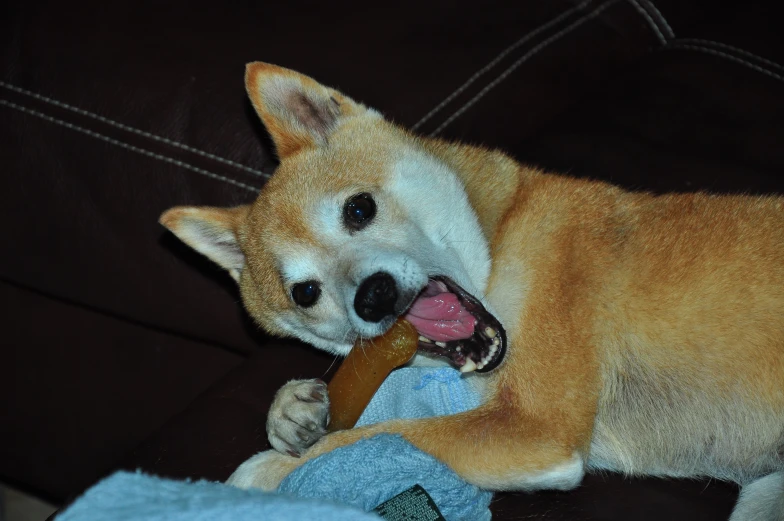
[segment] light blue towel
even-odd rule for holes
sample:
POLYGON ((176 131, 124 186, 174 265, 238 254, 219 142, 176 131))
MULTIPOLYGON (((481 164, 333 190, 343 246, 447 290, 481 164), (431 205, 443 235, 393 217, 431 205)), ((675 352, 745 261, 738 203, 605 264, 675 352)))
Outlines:
POLYGON ((480 395, 472 383, 473 379, 464 377, 459 371, 450 367, 405 367, 392 372, 383 383, 358 421, 357 426, 373 424, 392 419, 411 419, 454 414, 476 408, 480 403, 480 395))
MULTIPOLYGON (((482 521, 491 519, 489 507, 492 494, 467 483, 443 463, 416 448, 399 436, 380 435, 333 451, 308 462, 284 480, 278 490, 302 497, 332 499, 368 510, 418 483, 430 494, 446 521, 482 521)), ((403 368, 392 373, 385 381, 359 420, 359 426, 396 418, 421 418, 459 413, 476 407, 480 404, 479 392, 457 370, 450 368, 403 368)))
POLYGON ((486 521, 491 519, 489 508, 491 493, 468 484, 443 463, 416 448, 398 435, 383 434, 335 450, 307 463, 287 477, 281 485, 279 491, 305 498, 318 498, 334 500, 369 511, 390 498, 418 484, 429 494, 447 521, 486 521))
MULTIPOLYGON (((203 520, 230 521, 276 521, 302 519, 361 521, 381 519, 368 510, 418 483, 429 493, 447 521, 487 521, 491 519, 489 505, 492 495, 465 482, 444 464, 395 435, 380 435, 333 451, 306 463, 284 480, 277 494, 241 490, 217 483, 172 481, 138 473, 118 472, 91 488, 58 517, 58 521, 199 521, 203 520)), ((360 419, 360 426, 395 418, 418 418, 458 413, 479 406, 479 392, 457 371, 450 368, 405 368, 396 371, 386 380, 360 419)))
POLYGON ((57 517, 57 521, 283 521, 306 520, 333 521, 380 521, 379 517, 350 506, 323 500, 314 500, 279 494, 264 493, 258 490, 243 490, 222 484, 203 481, 191 482, 168 480, 139 473, 117 472, 95 485, 57 517))

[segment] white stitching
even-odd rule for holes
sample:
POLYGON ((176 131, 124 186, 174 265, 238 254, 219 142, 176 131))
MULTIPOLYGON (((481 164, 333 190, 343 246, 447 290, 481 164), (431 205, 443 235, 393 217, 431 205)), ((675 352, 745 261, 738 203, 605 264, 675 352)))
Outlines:
POLYGON ((37 117, 50 122, 104 141, 126 149, 200 174, 208 177, 226 182, 252 192, 257 193, 259 189, 238 181, 205 170, 172 158, 160 155, 138 147, 124 143, 104 135, 47 115, 38 111, 22 106, 6 100, 0 99, 0 104, 8 107, 37 117))
POLYGON ((717 50, 699 46, 679 44, 671 44, 664 48, 664 50, 674 50, 681 49, 697 51, 712 55, 718 56, 743 65, 780 81, 784 81, 784 76, 780 75, 744 60, 739 58, 717 50))
POLYGON ((592 0, 584 0, 583 2, 563 12, 558 16, 539 26, 500 52, 497 56, 481 69, 474 74, 460 86, 412 126, 410 130, 415 130, 436 114, 463 92, 472 84, 483 75, 498 64, 507 55, 514 50, 542 32, 552 27, 577 11, 584 9, 592 0))
POLYGON ((644 4, 648 6, 652 11, 653 16, 658 20, 665 29, 666 35, 669 39, 675 38, 675 34, 672 28, 669 24, 666 19, 651 0, 641 0, 644 4))
POLYGON ((33 92, 4 82, 0 80, 0 86, 17 93, 25 95, 46 103, 59 107, 93 119, 97 120, 125 131, 176 147, 201 156, 235 167, 269 180, 270 175, 263 172, 232 161, 174 141, 126 125, 102 116, 33 92))
POLYGON ((634 7, 647 21, 649 26, 653 29, 656 34, 662 45, 666 45, 667 40, 661 31, 657 23, 653 19, 647 11, 639 4, 637 0, 628 0, 634 7))
POLYGON ((694 43, 701 44, 723 48, 754 59, 780 70, 784 71, 784 66, 772 61, 739 48, 719 42, 701 39, 690 39, 689 38, 676 40, 675 44, 686 43, 694 43))
POLYGON ((479 92, 470 100, 454 113, 429 135, 433 137, 445 129, 450 123, 456 119, 482 98, 489 91, 500 83, 522 64, 547 46, 564 36, 584 23, 594 18, 606 9, 620 0, 611 0, 599 6, 589 13, 584 15, 568 26, 541 42, 520 58, 479 92))

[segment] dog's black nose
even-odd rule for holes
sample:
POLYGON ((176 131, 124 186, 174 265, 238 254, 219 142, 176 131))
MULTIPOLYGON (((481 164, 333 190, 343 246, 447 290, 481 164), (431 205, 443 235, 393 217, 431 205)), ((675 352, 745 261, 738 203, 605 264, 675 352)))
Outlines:
POLYGON ((394 314, 398 294, 395 281, 391 275, 382 272, 378 272, 365 279, 359 287, 355 296, 354 307, 358 316, 364 320, 370 322, 378 322, 386 317, 394 314))

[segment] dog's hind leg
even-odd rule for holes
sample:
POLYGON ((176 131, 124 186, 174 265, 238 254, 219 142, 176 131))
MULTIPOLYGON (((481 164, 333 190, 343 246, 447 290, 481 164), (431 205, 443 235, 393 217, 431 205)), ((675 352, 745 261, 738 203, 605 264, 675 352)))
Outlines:
POLYGON ((784 471, 779 471, 756 480, 743 487, 736 505, 729 521, 784 521, 784 471))

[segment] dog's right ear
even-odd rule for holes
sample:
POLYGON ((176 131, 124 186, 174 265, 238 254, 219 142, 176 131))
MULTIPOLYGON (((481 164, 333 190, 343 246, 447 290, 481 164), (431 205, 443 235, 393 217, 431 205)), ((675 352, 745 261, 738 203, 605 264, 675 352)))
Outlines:
POLYGON ((231 208, 195 207, 174 207, 161 215, 159 222, 185 243, 227 270, 235 281, 239 281, 240 274, 245 264, 245 257, 241 247, 241 230, 249 212, 250 205, 231 208))
POLYGON ((378 113, 355 101, 335 90, 320 84, 308 76, 274 65, 261 62, 253 62, 246 66, 245 82, 247 91, 253 106, 271 135, 276 147, 278 156, 282 159, 304 148, 327 145, 329 136, 340 123, 342 118, 364 114, 380 117, 378 113))

